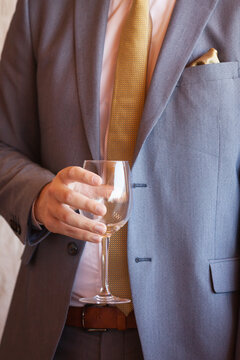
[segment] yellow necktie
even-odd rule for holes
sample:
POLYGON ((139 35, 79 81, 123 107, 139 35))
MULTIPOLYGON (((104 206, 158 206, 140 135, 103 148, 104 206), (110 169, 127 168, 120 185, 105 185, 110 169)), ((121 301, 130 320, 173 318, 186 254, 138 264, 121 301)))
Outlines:
MULTIPOLYGON (((149 0, 133 0, 132 6, 121 35, 117 62, 115 79, 112 103, 111 116, 108 135, 107 152, 107 160, 120 160, 129 161, 131 166, 132 163, 139 125, 143 111, 146 93, 146 84, 148 56, 151 36, 151 20, 149 14, 149 0)), ((131 294, 128 270, 127 257, 127 227, 126 225, 111 237, 109 256, 109 282, 110 288, 113 294, 121 297, 131 298, 131 294)), ((132 303, 117 306, 127 315, 133 308, 132 303)))

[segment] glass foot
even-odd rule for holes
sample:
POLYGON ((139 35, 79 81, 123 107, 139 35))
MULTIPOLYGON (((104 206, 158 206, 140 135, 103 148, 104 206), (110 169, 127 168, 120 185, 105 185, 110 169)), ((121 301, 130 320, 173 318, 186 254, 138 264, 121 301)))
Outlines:
POLYGON ((112 304, 122 304, 131 302, 131 300, 129 299, 120 298, 112 295, 100 296, 102 295, 95 295, 97 296, 86 298, 81 298, 78 300, 82 303, 93 304, 103 305, 112 304))

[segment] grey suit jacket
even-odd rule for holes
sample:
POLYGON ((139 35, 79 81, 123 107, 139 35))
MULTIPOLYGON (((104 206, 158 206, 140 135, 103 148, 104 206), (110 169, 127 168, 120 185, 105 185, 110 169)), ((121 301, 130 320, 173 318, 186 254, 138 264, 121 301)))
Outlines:
MULTIPOLYGON (((239 76, 240 44, 240 0, 178 0, 161 50, 148 94, 138 136, 132 173, 134 188, 134 207, 128 229, 128 259, 134 307, 145 360, 231 360, 240 358, 238 327, 240 276, 239 223, 240 107, 240 80, 239 76), (188 64, 212 47, 218 50, 221 63, 187 68, 188 64), (147 184, 141 188, 135 184, 147 184)), ((0 69, 0 211, 26 246, 0 350, 0 359, 48 360, 52 359, 65 322, 72 286, 84 243, 56 234, 36 234, 28 228, 28 218, 33 200, 41 189, 61 169, 70 165, 81 165, 86 158, 99 159, 99 95, 101 68, 109 0, 20 0, 4 48, 0 69)))

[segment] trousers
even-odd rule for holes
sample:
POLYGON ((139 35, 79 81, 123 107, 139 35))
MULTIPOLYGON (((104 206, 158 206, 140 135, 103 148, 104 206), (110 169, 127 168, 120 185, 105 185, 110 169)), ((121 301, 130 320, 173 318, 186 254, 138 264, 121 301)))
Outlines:
POLYGON ((144 360, 139 337, 137 329, 129 329, 124 331, 114 330, 91 332, 75 327, 65 326, 53 360, 144 360))

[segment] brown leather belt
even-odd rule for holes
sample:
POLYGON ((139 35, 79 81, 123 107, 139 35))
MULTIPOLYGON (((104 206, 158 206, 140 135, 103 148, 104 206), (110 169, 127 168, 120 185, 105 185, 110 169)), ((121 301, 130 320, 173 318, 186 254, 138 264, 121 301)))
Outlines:
POLYGON ((69 307, 66 323, 67 326, 79 327, 85 329, 89 331, 105 331, 108 329, 114 329, 123 330, 137 328, 135 317, 133 310, 127 317, 117 307, 109 306, 85 306, 83 307, 69 307))

